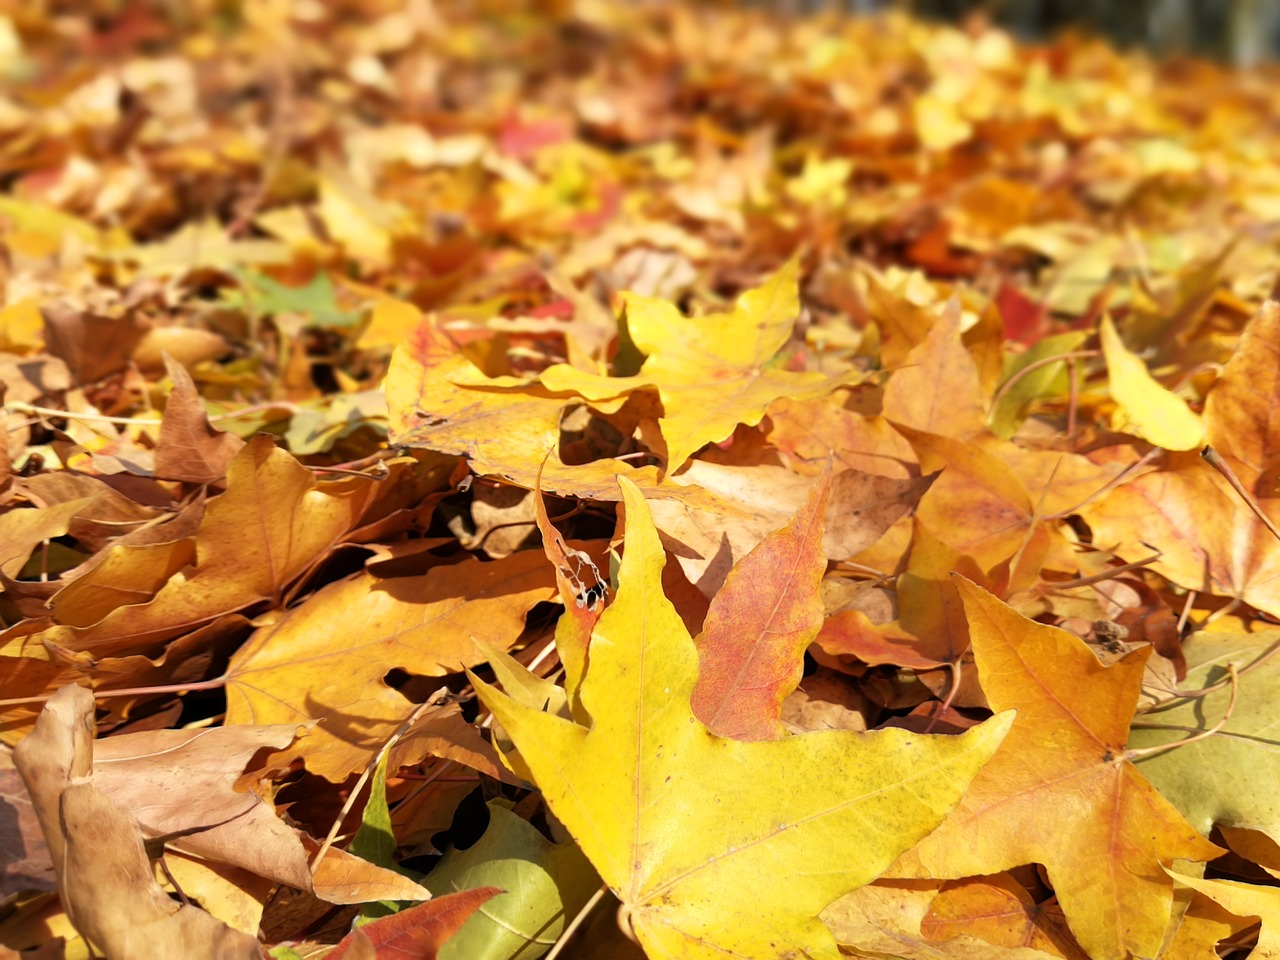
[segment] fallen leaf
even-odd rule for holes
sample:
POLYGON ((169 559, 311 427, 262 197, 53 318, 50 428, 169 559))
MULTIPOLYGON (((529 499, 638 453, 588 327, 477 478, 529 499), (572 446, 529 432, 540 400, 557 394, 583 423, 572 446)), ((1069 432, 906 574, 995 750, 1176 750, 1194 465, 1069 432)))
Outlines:
POLYGON ((930 328, 924 341, 911 349, 885 387, 882 414, 887 421, 923 432, 962 438, 983 429, 985 412, 976 363, 961 341, 960 303, 954 299, 930 328))
POLYGON ((798 512, 786 526, 769 534, 729 574, 722 589, 712 598, 702 633, 694 639, 699 661, 698 680, 690 697, 693 714, 716 736, 746 741, 779 739, 786 733, 780 718, 782 703, 801 679, 803 654, 822 626, 824 613, 818 590, 827 565, 821 549, 824 515, 831 483, 829 471, 812 486, 798 512))
POLYGON ((1257 944, 1248 955, 1249 960, 1272 960, 1280 956, 1280 890, 1271 886, 1261 886, 1228 880, 1206 880, 1166 870, 1178 883, 1189 887, 1213 901, 1237 917, 1261 919, 1262 923, 1257 944))
POLYGON ((1200 893, 1191 893, 1192 898, 1173 937, 1161 955, 1162 960, 1213 960, 1219 956, 1216 949, 1218 943, 1239 934, 1252 925, 1249 920, 1236 917, 1212 899, 1200 893))
POLYGON ((56 891, 56 879, 48 848, 30 798, 19 774, 7 753, 0 756, 0 806, 4 811, 0 816, 0 896, 8 896, 25 891, 56 891))
POLYGON ((165 479, 199 483, 216 483, 226 475, 229 465, 245 444, 240 438, 212 427, 206 414, 195 384, 185 367, 165 355, 165 368, 173 384, 161 422, 155 454, 155 475, 165 479))
POLYGON ((671 483, 653 466, 634 466, 631 462, 606 457, 585 463, 566 463, 561 456, 561 420, 569 399, 538 384, 484 376, 465 356, 438 356, 427 335, 419 335, 393 352, 385 384, 390 415, 389 438, 394 443, 409 444, 467 457, 472 470, 481 475, 500 477, 531 490, 541 482, 544 492, 607 500, 617 499, 617 477, 623 474, 656 497, 679 499, 731 514, 737 511, 730 504, 693 486, 671 483))
POLYGON ((94 733, 92 693, 76 685, 62 688, 45 706, 32 734, 15 747, 14 760, 30 794, 53 858, 60 894, 69 916, 83 936, 109 956, 129 960, 161 954, 197 958, 258 958, 263 956, 256 938, 234 930, 199 909, 171 901, 156 884, 137 822, 90 782, 94 733))
POLYGON ((592 867, 571 839, 554 845, 534 827, 497 801, 488 802, 489 825, 480 839, 466 850, 450 849, 423 882, 436 894, 489 887, 506 891, 480 907, 440 950, 440 960, 536 960, 549 950, 601 883, 592 867))
POLYGON ((236 789, 237 782, 259 749, 280 749, 292 742, 300 729, 295 725, 281 724, 273 726, 238 725, 204 730, 156 730, 111 737, 95 745, 93 783, 112 801, 127 810, 136 811, 142 833, 149 838, 166 838, 174 848, 213 861, 240 866, 258 875, 303 890, 311 884, 305 851, 294 830, 278 817, 274 808, 255 793, 236 789))
POLYGON ((146 327, 133 315, 108 316, 77 308, 66 302, 52 302, 41 307, 45 322, 45 339, 49 353, 65 362, 76 382, 82 385, 98 381, 123 369, 130 355, 141 339, 146 327))
MULTIPOLYGON (((441 676, 484 661, 476 639, 503 649, 510 647, 523 631, 526 612, 538 602, 553 599, 552 572, 538 552, 526 551, 489 564, 476 559, 433 568, 422 577, 379 579, 363 572, 329 585, 267 627, 262 627, 233 657, 227 673, 228 719, 230 723, 294 723, 318 721, 307 737, 295 743, 293 756, 304 756, 310 771, 338 783, 366 764, 415 706, 383 679, 395 667, 420 676, 441 676)), ((482 741, 459 717, 457 705, 433 707, 428 714, 454 759, 482 764, 482 741)))
MULTIPOLYGON (((330 847, 318 863, 313 863, 311 886, 316 896, 331 904, 362 904, 385 900, 418 901, 430 899, 430 891, 398 872, 371 863, 344 850, 330 847)), ((314 857, 316 844, 307 842, 308 855, 314 857)))
POLYGON ((1068 931, 1060 909, 1056 905, 1046 908, 1036 904, 1023 887, 1006 873, 993 876, 945 883, 931 902, 927 913, 921 922, 921 933, 930 940, 947 941, 959 935, 976 937, 994 945, 1007 948, 1028 947, 1049 955, 1082 960, 1085 956, 1068 931))
POLYGON ((1026 620, 978 586, 961 578, 958 582, 982 686, 993 709, 1019 711, 1008 738, 942 825, 892 867, 892 875, 940 877, 990 874, 1032 862, 1044 864, 1072 931, 1093 960, 1117 960, 1129 953, 1156 955, 1170 921, 1172 885, 1157 871, 1174 859, 1212 859, 1220 850, 1199 835, 1143 777, 1125 755, 1125 744, 1150 647, 1137 650, 1105 669, 1082 641, 1065 631, 1026 620), (1052 830, 1043 828, 1046 811, 1055 811, 1052 830))
MULTIPOLYGON (((695 460, 676 482, 691 482, 737 508, 728 517, 721 511, 702 508, 693 503, 653 500, 651 509, 662 532, 689 580, 710 598, 720 589, 731 568, 759 544, 768 533, 786 523, 796 512, 815 480, 772 466, 735 467, 695 460)), ((847 470, 834 474, 824 519, 823 554, 830 560, 848 559, 876 541, 892 524, 912 511, 936 478, 931 476, 902 479, 847 470)))
POLYGON ((1108 368, 1112 395, 1119 407, 1113 420, 1113 428, 1134 434, 1158 446, 1173 450, 1192 450, 1203 446, 1205 439, 1205 426, 1182 399, 1163 386, 1151 376, 1141 358, 1127 349, 1109 317, 1104 317, 1099 327, 1101 342, 1108 368))
MULTIPOLYGON (((1219 475, 1193 453, 1169 454, 1162 469, 1136 477, 1080 511, 1100 542, 1112 545, 1125 560, 1148 556, 1154 546, 1161 554, 1150 567, 1184 587, 1241 599, 1269 613, 1280 614, 1280 548, 1273 537, 1219 475)), ((1271 407, 1280 380, 1273 347, 1280 338, 1280 304, 1269 301, 1249 322, 1236 349, 1206 399, 1203 419, 1206 438, 1272 520, 1280 519, 1276 494, 1275 421, 1271 407)))
POLYGON ((355 957, 354 942, 356 938, 365 938, 373 948, 371 955, 379 960, 435 960, 440 950, 477 909, 502 892, 498 888, 486 887, 444 896, 359 927, 326 956, 335 960, 348 960, 355 957))
POLYGON ((932 880, 898 880, 880 879, 836 900, 821 915, 840 943, 857 956, 889 956, 906 960, 1046 960, 1060 955, 1055 952, 1047 953, 1030 944, 998 945, 965 931, 943 941, 935 940, 921 930, 943 882, 932 880))
POLYGON ((77 928, 107 955, 125 960, 163 955, 197 958, 259 958, 263 955, 256 937, 233 929, 193 906, 176 904, 163 893, 153 877, 136 822, 90 783, 71 783, 64 790, 61 799, 61 825, 66 838, 66 875, 75 879, 62 887, 62 894, 77 928))
POLYGON ((645 502, 633 484, 622 483, 627 512, 627 549, 619 575, 619 595, 597 623, 580 700, 592 723, 589 728, 521 706, 473 677, 478 693, 515 742, 550 805, 624 904, 628 923, 648 952, 694 957, 723 956, 725 951, 776 958, 800 946, 819 957, 836 957, 835 941, 815 917, 830 900, 872 879, 943 817, 1008 728, 1007 716, 957 738, 921 738, 898 731, 867 733, 832 731, 752 743, 718 739, 697 722, 687 704, 697 678, 695 649, 676 612, 660 593, 662 551, 645 502), (757 885, 769 862, 800 856, 810 865, 803 880, 791 878, 762 901, 757 885), (800 769, 847 769, 847 776, 819 781, 803 778, 800 769), (784 791, 764 790, 762 778, 791 785, 784 791), (871 818, 880 826, 871 834, 859 828, 871 818))
POLYGON ((590 637, 602 611, 608 586, 599 569, 589 555, 568 545, 548 516, 541 486, 541 466, 534 489, 535 522, 542 537, 544 554, 554 567, 557 590, 565 611, 556 623, 555 640, 556 649, 565 669, 564 689, 571 702, 576 703, 578 690, 584 673, 590 637))
POLYGON ((803 403, 782 398, 770 404, 768 414, 770 427, 768 439, 791 469, 797 473, 818 472, 830 461, 867 474, 906 479, 920 474, 918 459, 909 442, 882 417, 864 415, 845 408, 846 397, 843 391, 821 400, 803 403))
POLYGON ((326 554, 356 524, 373 491, 366 479, 318 483, 308 470, 266 436, 258 436, 240 451, 227 470, 227 492, 210 500, 196 536, 196 565, 172 576, 149 603, 117 608, 101 621, 87 628, 52 628, 44 634, 48 640, 73 650, 92 651, 97 657, 132 651, 142 644, 166 638, 210 620, 280 596, 286 587, 326 554))
POLYGON ((638 373, 630 377, 607 377, 584 373, 566 364, 553 365, 538 377, 543 386, 556 393, 573 392, 592 402, 607 401, 635 390, 656 389, 664 410, 658 420, 666 447, 666 474, 674 473, 706 443, 725 440, 739 423, 754 425, 761 421, 769 404, 782 396, 800 400, 825 396, 837 387, 861 378, 853 374, 791 373, 769 365, 790 337, 799 308, 797 263, 793 260, 762 286, 740 296, 733 311, 686 319, 672 303, 632 295, 626 301, 627 327, 634 344, 647 356, 638 373))
MULTIPOLYGON (((1280 774, 1280 760, 1274 755, 1280 738, 1273 706, 1280 691, 1280 663, 1273 659, 1262 660, 1240 680, 1235 706, 1224 727, 1212 736, 1179 748, 1141 758, 1137 764, 1142 773, 1201 833, 1208 835, 1215 824, 1259 830, 1280 841, 1280 800, 1271 786, 1280 774)), ((1227 663, 1243 669, 1280 642, 1280 635, 1270 632, 1239 636, 1199 631, 1182 645, 1188 660, 1188 676, 1178 687, 1192 691, 1222 685, 1217 691, 1192 699, 1173 698, 1137 719, 1129 737, 1129 747, 1139 749, 1180 741, 1217 725, 1233 695, 1227 680, 1227 663)))

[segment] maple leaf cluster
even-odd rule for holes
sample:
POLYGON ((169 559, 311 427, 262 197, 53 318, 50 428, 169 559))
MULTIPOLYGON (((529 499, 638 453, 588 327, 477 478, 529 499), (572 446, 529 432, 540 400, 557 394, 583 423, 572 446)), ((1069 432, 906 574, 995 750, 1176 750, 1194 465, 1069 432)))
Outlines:
POLYGON ((867 957, 1104 960, 1280 956, 1280 749, 1275 702, 1280 686, 1280 308, 1274 294, 1280 197, 1270 77, 1192 61, 1158 63, 1078 37, 1028 47, 978 19, 961 26, 613 2, 196 3, 9 6, 1 15, 0 387, 0 957, 42 958, 709 958, 867 957))

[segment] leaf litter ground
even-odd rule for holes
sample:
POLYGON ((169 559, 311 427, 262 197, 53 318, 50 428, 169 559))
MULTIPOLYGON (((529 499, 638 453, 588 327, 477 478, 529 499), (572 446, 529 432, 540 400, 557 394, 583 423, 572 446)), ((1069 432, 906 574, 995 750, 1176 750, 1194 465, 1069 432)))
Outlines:
POLYGON ((654 4, 367 3, 6 12, 0 361, 6 431, 0 457, 0 952, 16 957, 738 958, 1188 958, 1277 955, 1280 828, 1275 799, 1280 491, 1274 174, 1269 74, 1131 57, 1079 36, 1028 47, 984 22, 814 18, 654 4))

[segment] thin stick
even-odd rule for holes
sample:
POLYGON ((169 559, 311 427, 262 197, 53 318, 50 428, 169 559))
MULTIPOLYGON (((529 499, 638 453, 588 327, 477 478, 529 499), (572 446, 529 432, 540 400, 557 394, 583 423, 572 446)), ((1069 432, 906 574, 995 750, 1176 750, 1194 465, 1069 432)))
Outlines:
POLYGON ((1045 581, 1045 594, 1056 592, 1063 589, 1071 589, 1111 580, 1128 572, 1142 568, 1158 560, 1161 554, 1156 554, 1149 557, 1110 568, 1098 574, 1062 581, 1045 581))
POLYGON ((338 835, 341 825, 353 806, 357 797, 382 759, 400 738, 405 734, 428 707, 437 705, 434 699, 429 699, 417 707, 387 740, 377 754, 367 766, 349 794, 347 799, 332 825, 330 831, 311 861, 310 868, 313 874, 338 835))
POLYGON ((84 422, 105 423, 119 425, 160 425, 160 418, 149 419, 109 416, 100 414, 76 412, 32 405, 19 401, 12 401, 4 405, 5 411, 11 413, 27 413, 46 417, 77 420, 84 422))
POLYGON ((1182 610, 1176 625, 1176 632, 1180 637, 1189 619, 1194 602, 1198 595, 1198 592, 1194 590, 1189 590, 1182 610))
POLYGON ((1100 355, 1100 351, 1094 350, 1082 350, 1046 357, 1032 363, 1013 374, 999 389, 992 401, 991 408, 993 412, 997 409, 1003 398, 1014 385, 1031 373, 1048 365, 1055 363, 1096 357, 1100 355))
POLYGON ((173 875, 169 868, 162 852, 157 861, 156 861, 165 877, 175 890, 184 906, 190 906, 191 902, 173 875))
POLYGON ((958 692, 960 685, 962 668, 961 653, 956 660, 948 662, 951 679, 950 686, 945 698, 941 703, 940 707, 931 718, 924 731, 925 735, 931 733, 936 725, 951 707, 958 692))
POLYGON ((1241 602, 1241 597, 1234 597, 1229 603, 1210 613, 1201 626, 1202 630, 1210 624, 1228 615, 1240 606, 1241 602))
POLYGON ((1097 490, 1081 501, 1067 509, 1042 518, 1048 520, 1054 520, 1063 519, 1076 512, 1091 502, 1109 491, 1124 482, 1129 475, 1155 458, 1162 452, 1161 448, 1153 448, 1132 464, 1126 467, 1118 474, 1097 490))
POLYGON ((1077 425, 1077 414, 1079 383, 1079 373, 1077 360, 1073 358, 1067 361, 1069 380, 1067 433, 1066 440, 1069 446, 1073 444, 1077 425))
POLYGON ((551 949, 546 955, 544 960, 557 960, 574 933, 609 890, 608 884, 603 884, 599 888, 564 929, 551 949))
POLYGON ((856 573, 862 573, 872 577, 875 580, 881 581, 889 579, 895 575, 887 573, 876 568, 851 561, 846 560, 836 562, 837 569, 846 570, 856 573))
POLYGON ((1027 530, 1018 548, 1009 563, 1009 576, 1011 585, 1016 577, 1021 560, 1039 524, 1044 518, 1043 510, 1046 498, 1064 458, 1060 455, 1046 481, 1029 521, 1027 530))
MULTIPOLYGON (((210 680, 181 684, 99 690, 90 690, 96 699, 129 696, 143 696, 168 693, 182 693, 216 689, 225 685, 228 678, 224 675, 210 680)), ((0 700, 0 708, 5 707, 43 703, 53 696, 53 692, 35 696, 0 700)))
MULTIPOLYGON (((7 413, 27 413, 45 417, 130 426, 158 426, 161 422, 161 418, 118 417, 92 413, 76 412, 33 405, 18 401, 10 401, 1 408, 7 413)), ((296 405, 287 403, 259 404, 220 414, 208 415, 210 422, 219 422, 258 413, 268 409, 279 409, 285 412, 298 412, 296 405)))
POLYGON ((378 461, 373 472, 369 473, 363 471, 334 466, 304 465, 311 472, 358 477, 368 479, 382 480, 390 475, 390 471, 382 461, 378 461))
POLYGON ((424 774, 400 772, 396 775, 396 779, 408 781, 418 781, 448 783, 480 783, 480 776, 460 777, 443 777, 432 774, 424 774))
POLYGON ((443 774, 457 765, 455 761, 446 760, 432 773, 424 776, 409 778, 414 785, 406 795, 398 802, 402 805, 406 804, 415 798, 430 785, 435 782, 452 782, 452 778, 443 777, 443 774))
MULTIPOLYGON (((1190 691, 1175 690, 1175 695, 1139 709, 1137 713, 1149 713, 1168 705, 1179 701, 1200 698, 1220 690, 1230 682, 1229 678, 1201 689, 1190 691)), ((1270 645, 1261 653, 1237 671, 1237 676, 1244 676, 1260 666, 1273 656, 1280 648, 1280 639, 1270 645)))
POLYGON ((1263 511, 1255 499, 1246 489, 1228 463, 1210 445, 1206 445, 1201 451, 1200 456, 1223 477, 1259 520, 1277 540, 1280 540, 1280 531, 1271 520, 1263 511))
POLYGON ((1178 747, 1182 747, 1215 735, 1223 729, 1233 714, 1237 701, 1239 679, 1236 666, 1233 662, 1227 664, 1230 686, 1230 699, 1224 714, 1214 726, 1185 739, 1157 746, 1125 750, 1123 758, 1130 761, 1136 759, 1156 755, 1178 747))

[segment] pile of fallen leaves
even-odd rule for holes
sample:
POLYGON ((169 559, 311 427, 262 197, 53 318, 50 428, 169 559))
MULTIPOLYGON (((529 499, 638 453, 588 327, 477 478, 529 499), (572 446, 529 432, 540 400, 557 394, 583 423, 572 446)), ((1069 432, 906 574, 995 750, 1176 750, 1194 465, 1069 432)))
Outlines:
POLYGON ((209 1, 16 5, 0 17, 0 374, 5 428, 0 477, 0 956, 38 958, 756 958, 857 956, 986 960, 1275 957, 1280 946, 1280 383, 1280 179, 1273 75, 1141 59, 1077 37, 1029 47, 980 22, 952 28, 903 18, 783 20, 691 4, 209 1))

